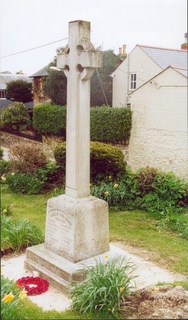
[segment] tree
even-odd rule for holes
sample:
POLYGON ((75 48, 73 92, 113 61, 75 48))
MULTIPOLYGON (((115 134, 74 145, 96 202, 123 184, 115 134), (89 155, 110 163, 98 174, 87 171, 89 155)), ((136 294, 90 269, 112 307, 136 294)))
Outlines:
MULTIPOLYGON (((57 56, 58 55, 54 56, 53 60, 48 66, 48 76, 45 83, 43 90, 51 99, 52 104, 59 105, 66 105, 67 91, 67 79, 63 71, 59 71, 53 70, 50 69, 51 66, 56 66, 57 62, 57 56)), ((57 54, 65 50, 63 47, 59 47, 56 51, 57 54)))
MULTIPOLYGON (((100 106, 105 104, 111 106, 112 106, 112 79, 110 76, 121 62, 121 59, 113 53, 113 50, 103 51, 103 66, 95 71, 91 79, 91 106, 100 106)), ((51 66, 56 66, 57 56, 55 56, 53 62, 49 64, 49 75, 46 80, 45 87, 44 85, 44 90, 48 95, 51 99, 53 104, 60 105, 66 105, 67 87, 67 79, 63 71, 56 71, 50 69, 51 66)), ((58 48, 56 52, 59 53, 65 50, 63 48, 58 48)))
POLYGON ((19 102, 23 102, 24 103, 32 101, 32 83, 28 82, 24 80, 15 80, 7 83, 6 93, 6 97, 7 99, 19 102))
POLYGON ((52 103, 56 105, 64 105, 66 104, 67 88, 67 79, 63 71, 58 71, 52 70, 51 71, 49 66, 48 75, 44 87, 44 92, 48 94, 48 95, 51 99, 52 103))
POLYGON ((100 106, 105 104, 111 106, 112 106, 112 77, 110 76, 118 66, 121 62, 120 58, 114 54, 113 50, 106 50, 108 51, 103 51, 103 66, 100 68, 95 70, 95 71, 91 79, 91 106, 100 106))

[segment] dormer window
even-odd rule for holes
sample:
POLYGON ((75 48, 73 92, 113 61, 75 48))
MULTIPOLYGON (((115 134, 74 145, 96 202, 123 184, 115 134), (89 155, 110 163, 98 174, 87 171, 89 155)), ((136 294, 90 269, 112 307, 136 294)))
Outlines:
POLYGON ((135 90, 136 88, 136 80, 137 76, 136 73, 131 73, 130 76, 131 76, 130 79, 130 88, 131 90, 135 90))

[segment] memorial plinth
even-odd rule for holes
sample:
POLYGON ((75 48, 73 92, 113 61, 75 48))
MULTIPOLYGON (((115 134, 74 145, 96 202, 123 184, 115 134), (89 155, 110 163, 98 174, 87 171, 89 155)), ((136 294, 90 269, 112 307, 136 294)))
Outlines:
POLYGON ((58 196, 60 197, 48 199, 46 226, 45 241, 45 247, 48 249, 72 262, 77 262, 100 254, 109 250, 109 243, 108 232, 109 228, 108 223, 108 207, 106 202, 91 196, 83 198, 75 199, 65 195, 58 196))

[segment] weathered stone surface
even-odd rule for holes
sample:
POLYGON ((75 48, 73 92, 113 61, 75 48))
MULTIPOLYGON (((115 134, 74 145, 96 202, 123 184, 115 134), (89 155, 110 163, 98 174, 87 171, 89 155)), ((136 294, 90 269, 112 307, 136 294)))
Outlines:
POLYGON ((108 206, 106 202, 91 196, 78 199, 75 199, 66 195, 61 195, 61 196, 49 199, 47 206, 46 232, 45 237, 45 244, 46 248, 73 262, 75 262, 83 260, 109 250, 109 236, 108 213, 108 206))

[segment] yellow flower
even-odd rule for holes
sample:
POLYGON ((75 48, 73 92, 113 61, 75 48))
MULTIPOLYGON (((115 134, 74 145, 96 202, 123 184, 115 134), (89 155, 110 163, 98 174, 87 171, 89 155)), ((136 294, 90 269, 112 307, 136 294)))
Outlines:
POLYGON ((6 181, 6 177, 3 175, 2 177, 1 175, 1 180, 4 181, 6 181))
POLYGON ((92 184, 90 182, 90 187, 92 187, 92 184))
POLYGON ((16 174, 14 172, 10 174, 13 176, 16 174))
POLYGON ((109 179, 113 178, 111 177, 113 176, 109 176, 109 179))
POLYGON ((108 309, 109 313, 111 310, 109 307, 108 309))
POLYGON ((153 286, 153 290, 156 292, 160 291, 159 290, 159 288, 155 286, 154 288, 153 286))
POLYGON ((110 193, 107 191, 103 193, 106 195, 108 195, 110 193))
POLYGON ((4 303, 11 302, 14 298, 14 294, 13 296, 12 292, 8 294, 2 299, 2 302, 6 302, 4 303))
POLYGON ((125 289, 121 287, 119 290, 120 290, 120 292, 121 294, 124 290, 125 289))
POLYGON ((22 290, 19 295, 19 297, 22 301, 26 296, 27 298, 27 291, 26 290, 22 290))
POLYGON ((104 259, 108 259, 109 257, 107 253, 104 257, 106 258, 104 259))
POLYGON ((118 184, 114 184, 114 188, 117 188, 118 186, 118 184))
POLYGON ((7 213, 7 209, 4 209, 3 212, 4 214, 7 213))

